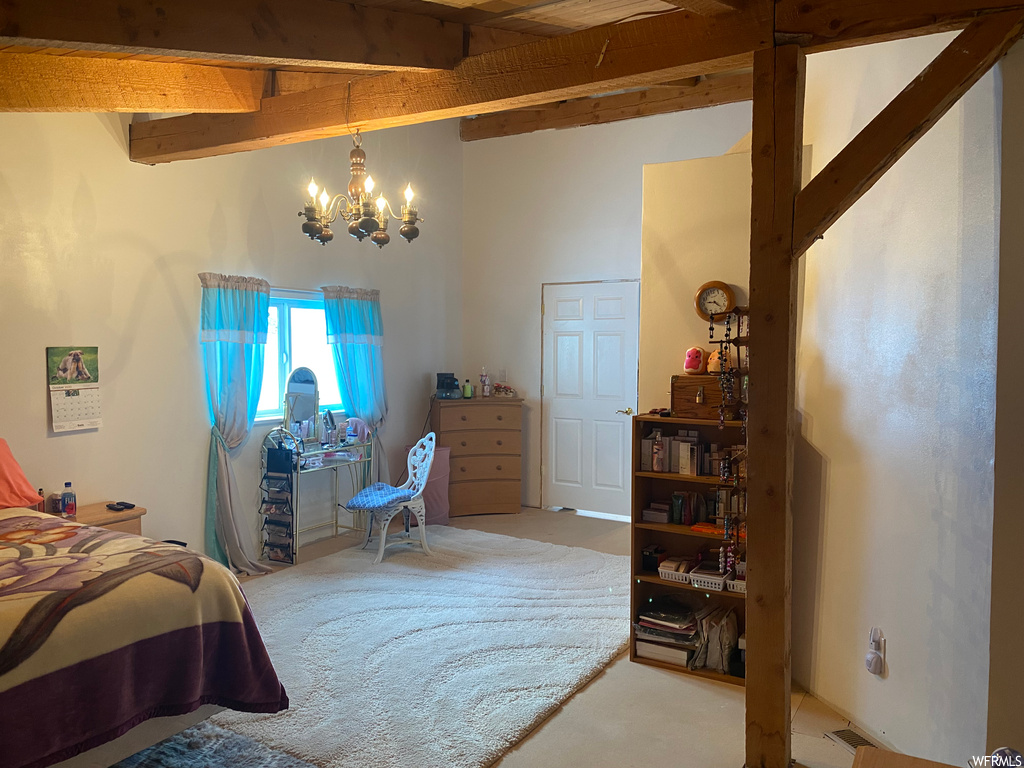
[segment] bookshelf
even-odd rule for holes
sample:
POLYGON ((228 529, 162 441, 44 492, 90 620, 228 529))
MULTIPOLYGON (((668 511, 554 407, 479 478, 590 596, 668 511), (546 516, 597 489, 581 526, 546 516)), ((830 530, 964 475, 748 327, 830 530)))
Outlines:
MULTIPOLYGON (((707 669, 689 669, 683 664, 639 656, 637 652, 637 635, 632 623, 651 599, 668 594, 677 595, 689 608, 696 609, 708 605, 728 607, 735 611, 739 635, 745 632, 744 609, 747 595, 743 592, 706 590, 690 584, 664 579, 654 570, 645 570, 643 566, 643 550, 651 545, 660 545, 672 557, 694 557, 699 552, 715 549, 726 540, 723 534, 672 522, 652 522, 643 520, 643 512, 653 502, 671 500, 673 492, 690 492, 717 499, 719 489, 728 489, 730 494, 741 496, 745 491, 744 478, 737 473, 724 484, 718 474, 705 474, 701 465, 696 474, 658 471, 642 468, 642 440, 658 428, 665 437, 685 436, 710 449, 710 445, 718 445, 720 456, 729 447, 744 445, 743 423, 739 421, 726 421, 721 429, 718 419, 674 418, 638 414, 633 421, 633 452, 631 530, 631 600, 630 659, 635 662, 731 684, 744 685, 744 678, 707 669)), ((743 553, 746 541, 733 530, 729 540, 735 542, 737 552, 743 553)))

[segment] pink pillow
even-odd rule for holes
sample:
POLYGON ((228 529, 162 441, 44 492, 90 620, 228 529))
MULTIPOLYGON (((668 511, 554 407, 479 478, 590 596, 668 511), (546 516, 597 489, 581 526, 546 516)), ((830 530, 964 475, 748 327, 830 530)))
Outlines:
POLYGON ((0 509, 27 507, 34 507, 43 500, 27 479, 5 440, 0 437, 0 509))

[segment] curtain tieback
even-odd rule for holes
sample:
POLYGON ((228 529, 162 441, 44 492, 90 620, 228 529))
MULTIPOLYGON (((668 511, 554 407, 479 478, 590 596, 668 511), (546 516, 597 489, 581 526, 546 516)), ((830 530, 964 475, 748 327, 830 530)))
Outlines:
POLYGON ((213 425, 211 428, 211 434, 223 448, 226 452, 230 450, 222 434, 217 426, 213 425))

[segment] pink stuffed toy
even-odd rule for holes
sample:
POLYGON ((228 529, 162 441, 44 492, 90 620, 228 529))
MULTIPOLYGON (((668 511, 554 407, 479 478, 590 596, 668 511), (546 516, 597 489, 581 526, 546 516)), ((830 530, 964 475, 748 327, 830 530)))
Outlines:
POLYGON ((706 352, 703 348, 697 347, 691 347, 686 352, 684 362, 684 373, 689 374, 704 374, 706 367, 706 352))

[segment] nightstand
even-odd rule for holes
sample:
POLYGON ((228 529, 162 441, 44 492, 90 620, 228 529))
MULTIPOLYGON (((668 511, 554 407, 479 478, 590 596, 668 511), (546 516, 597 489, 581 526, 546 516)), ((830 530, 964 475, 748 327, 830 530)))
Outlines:
POLYGON ((94 504, 80 506, 77 510, 76 522, 91 526, 101 527, 111 530, 141 535, 142 531, 141 517, 148 511, 143 507, 137 506, 130 510, 118 511, 107 509, 105 504, 113 502, 102 502, 94 504))

